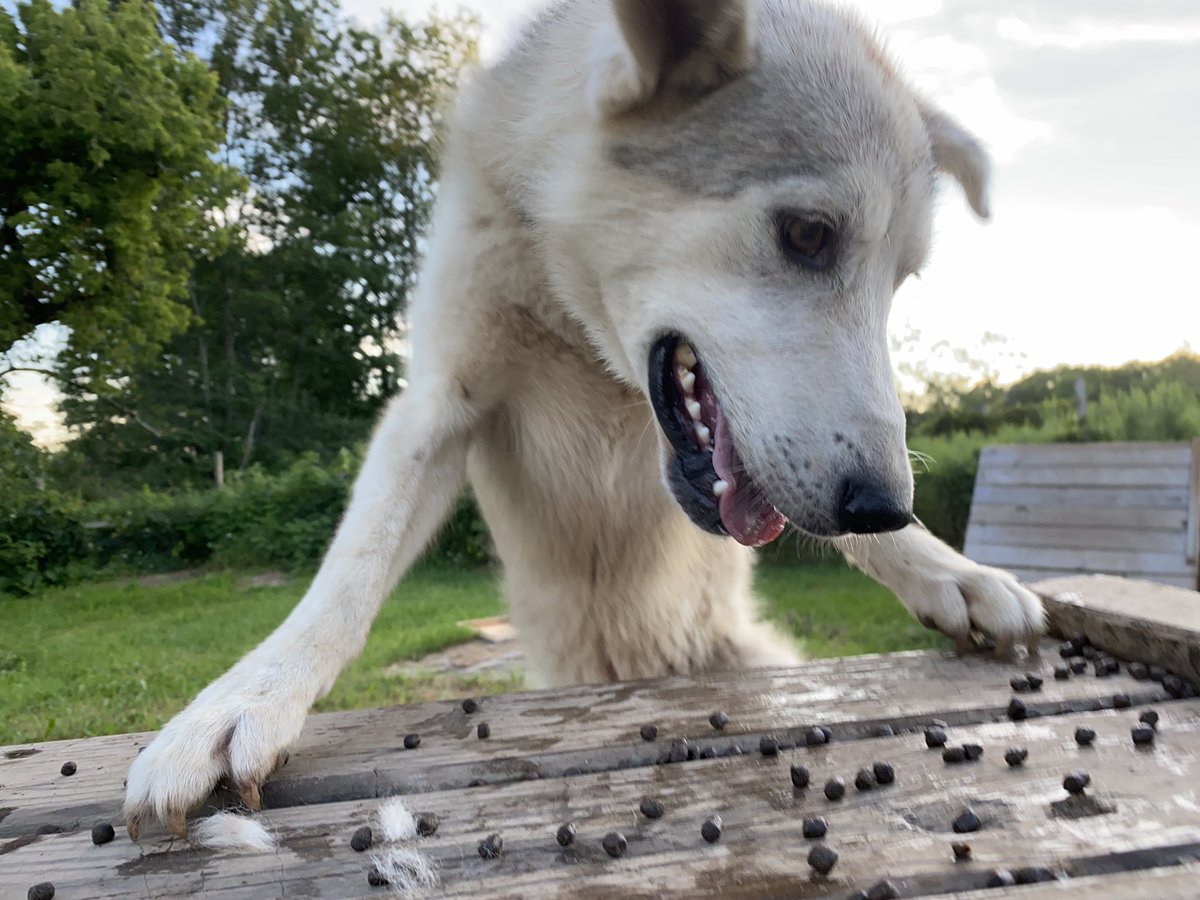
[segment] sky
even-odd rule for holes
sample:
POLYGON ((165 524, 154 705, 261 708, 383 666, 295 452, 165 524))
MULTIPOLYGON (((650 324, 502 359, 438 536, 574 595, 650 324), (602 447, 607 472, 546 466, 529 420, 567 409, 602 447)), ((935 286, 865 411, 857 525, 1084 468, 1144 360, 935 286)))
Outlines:
MULTIPOLYGON (((1200 350, 1200 297, 1196 263, 1200 251, 1200 1, 1190 0, 850 0, 874 23, 910 81, 980 137, 993 157, 992 221, 981 225, 971 216, 955 185, 947 184, 939 203, 933 256, 919 280, 909 280, 896 296, 891 322, 893 334, 905 339, 895 361, 942 370, 955 369, 954 349, 982 358, 1003 381, 1062 363, 1116 365, 1133 359, 1154 360, 1181 349, 1200 350)), ((388 8, 408 18, 464 6, 479 13, 484 22, 483 61, 495 59, 543 0, 488 0, 434 5, 426 0, 342 0, 346 11, 365 25, 380 21, 388 8)), ((56 435, 48 388, 28 379, 8 399, 25 424, 39 426, 49 443, 56 435)))

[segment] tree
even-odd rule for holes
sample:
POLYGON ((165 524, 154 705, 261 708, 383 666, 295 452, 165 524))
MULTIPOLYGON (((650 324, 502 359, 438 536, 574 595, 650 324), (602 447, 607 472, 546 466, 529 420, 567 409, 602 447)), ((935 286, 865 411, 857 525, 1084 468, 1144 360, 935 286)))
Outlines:
POLYGON ((199 60, 178 51, 159 35, 154 8, 138 0, 109 5, 105 0, 81 0, 60 11, 45 0, 31 0, 17 4, 17 18, 0 8, 0 195, 0 354, 39 325, 57 321, 71 328, 72 378, 99 391, 116 370, 146 359, 192 319, 185 292, 194 259, 202 255, 214 230, 208 211, 221 205, 233 184, 227 171, 211 156, 220 143, 221 104, 216 80, 199 60))

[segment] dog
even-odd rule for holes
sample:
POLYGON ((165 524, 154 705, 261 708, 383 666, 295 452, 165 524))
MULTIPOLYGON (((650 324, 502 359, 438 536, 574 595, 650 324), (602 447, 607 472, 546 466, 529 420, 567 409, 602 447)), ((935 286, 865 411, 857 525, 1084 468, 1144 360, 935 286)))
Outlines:
POLYGON ((226 778, 252 810, 260 806, 260 786, 299 734, 308 711, 362 648, 382 601, 430 541, 469 480, 494 540, 514 621, 525 641, 534 681, 545 686, 792 664, 799 658, 789 641, 759 619, 751 591, 753 549, 777 538, 786 525, 832 544, 855 565, 889 588, 920 621, 963 642, 981 632, 1004 646, 1037 640, 1044 627, 1040 601, 1009 574, 970 562, 927 531, 912 515, 913 478, 888 354, 887 319, 893 293, 927 259, 934 195, 942 174, 956 181, 977 216, 987 218, 989 160, 977 139, 906 84, 872 34, 856 17, 814 0, 562 0, 535 19, 505 58, 464 86, 448 127, 430 243, 410 315, 409 384, 381 416, 338 530, 306 595, 282 625, 168 723, 129 770, 124 810, 131 837, 153 820, 186 835, 186 815, 226 778))

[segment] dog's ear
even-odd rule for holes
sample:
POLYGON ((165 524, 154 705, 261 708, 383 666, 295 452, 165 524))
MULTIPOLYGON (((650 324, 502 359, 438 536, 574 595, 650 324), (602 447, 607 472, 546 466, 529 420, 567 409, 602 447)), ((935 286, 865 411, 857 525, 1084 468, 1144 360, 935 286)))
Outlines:
POLYGON ((929 136, 935 162, 939 170, 953 177, 960 185, 971 207, 980 218, 986 219, 990 217, 989 186, 991 166, 989 156, 977 138, 944 112, 923 105, 922 114, 929 136))
POLYGON ((588 106, 600 117, 618 115, 644 104, 662 90, 673 89, 689 94, 702 94, 745 72, 754 61, 754 19, 756 0, 612 0, 613 20, 597 34, 589 61, 587 87, 588 106))

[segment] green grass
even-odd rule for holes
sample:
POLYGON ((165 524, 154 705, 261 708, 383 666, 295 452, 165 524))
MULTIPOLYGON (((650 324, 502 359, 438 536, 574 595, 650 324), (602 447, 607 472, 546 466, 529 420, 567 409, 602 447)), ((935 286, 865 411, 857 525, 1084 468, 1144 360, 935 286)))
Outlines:
MULTIPOLYGON (((0 599, 0 744, 156 729, 280 622, 304 592, 306 579, 278 587, 244 588, 237 573, 218 573, 162 583, 100 582, 47 591, 34 597, 0 599)), ((384 606, 362 656, 350 666, 318 710, 349 709, 412 702, 452 691, 486 693, 518 686, 510 679, 486 676, 447 684, 437 677, 384 673, 388 665, 420 657, 470 637, 455 622, 501 613, 503 606, 495 577, 488 571, 421 568, 409 574, 384 606)), ((767 603, 766 615, 800 636, 806 653, 815 657, 945 646, 943 641, 914 622, 885 588, 833 561, 799 566, 760 567, 757 590, 767 603)))

